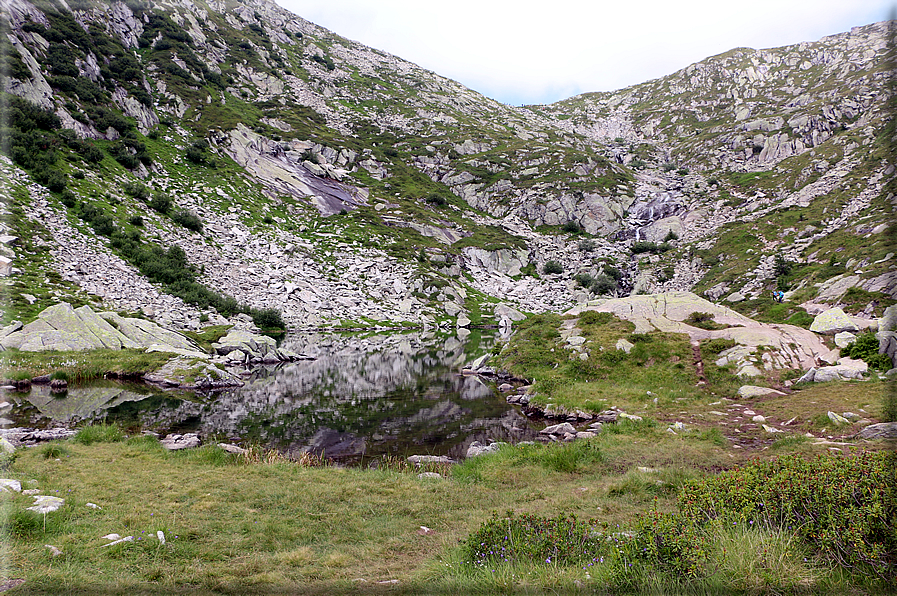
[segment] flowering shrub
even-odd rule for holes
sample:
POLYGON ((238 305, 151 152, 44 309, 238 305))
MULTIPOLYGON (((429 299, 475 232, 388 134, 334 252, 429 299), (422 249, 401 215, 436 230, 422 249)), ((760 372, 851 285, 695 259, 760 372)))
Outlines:
POLYGON ((647 577, 661 574, 678 580, 709 577, 719 563, 714 546, 725 527, 781 532, 814 549, 819 557, 857 571, 868 569, 882 578, 893 577, 897 550, 897 455, 888 452, 864 453, 855 457, 823 456, 808 460, 796 454, 768 461, 754 461, 742 467, 684 485, 678 497, 680 513, 662 513, 655 509, 635 519, 631 531, 605 533, 607 525, 562 515, 554 519, 508 512, 505 517, 494 516, 463 543, 465 560, 482 568, 513 562, 544 563, 586 567, 607 561, 608 579, 615 586, 637 587, 647 577))
POLYGON ((598 522, 591 520, 585 522, 579 521, 573 515, 548 518, 527 514, 517 515, 510 511, 504 516, 494 515, 466 540, 463 547, 465 560, 474 565, 484 567, 497 564, 519 562, 526 563, 539 562, 562 565, 585 565, 602 560, 601 554, 606 549, 604 537, 598 526, 598 522))
POLYGON ((695 524, 721 518, 732 524, 762 523, 793 532, 825 558, 847 567, 864 564, 881 574, 893 573, 897 548, 897 471, 894 454, 887 452, 865 452, 855 457, 821 456, 807 460, 796 454, 768 461, 756 461, 737 469, 685 485, 679 495, 679 504, 683 517, 695 524))

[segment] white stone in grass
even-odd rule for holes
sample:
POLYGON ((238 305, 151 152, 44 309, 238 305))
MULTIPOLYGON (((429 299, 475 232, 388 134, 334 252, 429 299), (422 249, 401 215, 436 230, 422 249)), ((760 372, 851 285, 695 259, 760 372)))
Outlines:
POLYGON ((0 479, 0 492, 22 492, 20 481, 12 479, 0 479))
POLYGON ((118 544, 126 542, 131 542, 135 539, 134 538, 133 536, 129 536, 122 538, 109 543, 105 545, 103 545, 104 548, 107 547, 118 544))
POLYGON ((50 552, 51 556, 55 557, 59 556, 63 554, 61 550, 56 547, 52 545, 46 544, 47 545, 43 545, 50 550, 50 552))
POLYGON ((836 424, 850 424, 850 421, 844 417, 836 413, 830 411, 826 413, 830 420, 836 424))
POLYGON ((745 385, 740 387, 737 393, 738 396, 747 398, 768 396, 771 395, 785 395, 784 393, 770 388, 750 385, 745 385))
POLYGON ((618 340, 615 346, 617 350, 621 350, 627 354, 629 354, 635 345, 623 338, 618 340))
POLYGON ((552 425, 545 428, 540 431, 540 434, 553 435, 575 434, 576 432, 575 428, 572 424, 564 422, 560 424, 552 425))
POLYGON ((86 507, 94 509, 102 509, 101 507, 91 502, 87 502, 89 503, 86 503, 86 507))
POLYGON ((112 533, 101 537, 102 538, 108 540, 113 541, 121 539, 120 535, 116 533, 112 533))
POLYGON ((4 437, 0 437, 0 453, 14 453, 16 449, 14 445, 4 437))
POLYGON ((764 424, 762 426, 765 431, 769 433, 783 433, 784 431, 775 428, 764 424))
POLYGON ((419 473, 418 478, 421 479, 440 479, 443 477, 439 474, 434 472, 424 472, 420 474, 419 473))
POLYGON ((42 491, 39 489, 27 489, 22 491, 22 494, 25 495, 30 496, 37 495, 41 494, 42 491))
POLYGON ((164 531, 158 530, 156 534, 158 539, 159 539, 160 543, 164 545, 166 542, 165 536, 163 532, 164 531))

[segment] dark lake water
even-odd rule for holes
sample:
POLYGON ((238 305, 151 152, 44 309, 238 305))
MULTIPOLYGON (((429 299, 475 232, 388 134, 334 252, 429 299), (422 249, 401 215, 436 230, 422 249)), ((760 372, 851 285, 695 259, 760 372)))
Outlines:
POLYGON ((52 396, 47 387, 34 387, 30 393, 8 393, 1 399, 11 403, 0 414, 4 426, 48 427, 60 423, 71 425, 102 421, 113 422, 133 432, 151 430, 161 434, 199 432, 206 442, 212 440, 264 445, 295 456, 307 451, 348 464, 361 464, 384 455, 434 454, 462 458, 472 440, 515 442, 533 439, 544 425, 532 422, 515 407, 508 405, 493 384, 478 377, 459 375, 460 368, 482 354, 498 350, 496 336, 474 332, 465 337, 419 333, 352 335, 326 334, 298 334, 286 337, 284 347, 313 356, 314 360, 253 369, 242 387, 208 395, 169 392, 138 385, 104 382, 71 388, 63 398, 52 396))

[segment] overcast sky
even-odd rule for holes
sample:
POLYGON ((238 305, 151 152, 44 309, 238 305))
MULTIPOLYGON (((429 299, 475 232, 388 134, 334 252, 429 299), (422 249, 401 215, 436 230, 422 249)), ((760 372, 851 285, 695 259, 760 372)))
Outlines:
POLYGON ((890 18, 896 0, 756 0, 736 2, 721 0, 550 0, 540 2, 509 0, 275 0, 290 11, 340 35, 399 56, 446 77, 452 78, 483 94, 510 105, 548 103, 589 91, 611 91, 669 74, 692 63, 736 47, 771 48, 819 38, 890 18))

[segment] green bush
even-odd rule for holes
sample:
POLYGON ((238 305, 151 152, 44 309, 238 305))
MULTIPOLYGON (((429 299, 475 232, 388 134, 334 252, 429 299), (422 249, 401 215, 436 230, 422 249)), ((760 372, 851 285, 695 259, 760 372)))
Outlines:
POLYGON ((890 357, 886 354, 879 354, 879 341, 876 336, 872 331, 868 331, 858 336, 855 342, 840 350, 841 356, 865 361, 870 367, 879 370, 886 371, 893 367, 890 357))
POLYGON ((563 273, 563 266, 557 261, 553 260, 549 260, 544 264, 543 269, 543 274, 559 274, 563 273))
POLYGON ((696 311, 691 313, 685 318, 684 322, 692 326, 708 330, 713 330, 725 327, 714 322, 714 316, 710 313, 696 311))
POLYGON ((577 247, 580 252, 589 252, 594 250, 598 247, 595 241, 590 239, 579 240, 577 247))
POLYGON ((134 182, 128 181, 122 186, 125 193, 134 198, 146 202, 150 197, 150 193, 148 188, 140 182, 134 182))
POLYGON ((172 220, 179 225, 195 232, 201 233, 203 228, 202 220, 195 214, 189 211, 182 209, 176 209, 171 215, 172 220))
POLYGON ((579 234, 583 232, 583 228, 581 224, 577 221, 571 220, 562 225, 562 231, 567 232, 573 234, 579 234))
POLYGON ((159 213, 168 214, 172 209, 174 202, 172 198, 164 192, 156 192, 148 202, 148 206, 159 213))
POLYGON ((610 276, 603 273, 595 277, 592 283, 591 289, 595 294, 602 295, 610 294, 618 289, 617 282, 610 276))
POLYGON ((648 252, 655 254, 665 252, 671 249, 671 246, 666 242, 659 244, 648 241, 637 241, 632 245, 631 252, 634 254, 638 254, 648 252))
POLYGON ((277 309, 269 308, 268 309, 254 310, 250 313, 253 319, 254 324, 261 329, 267 331, 286 330, 286 325, 282 318, 281 314, 277 309))
POLYGON ((499 564, 518 563, 528 564, 543 563, 562 565, 579 565, 597 562, 609 546, 600 530, 605 527, 592 520, 586 522, 578 521, 574 515, 561 515, 555 518, 549 518, 527 514, 518 515, 510 511, 504 516, 495 515, 467 538, 462 547, 463 558, 466 563, 475 567, 492 568, 499 564))
POLYGON ((46 459, 57 459, 70 455, 70 450, 66 447, 58 443, 50 443, 43 446, 40 450, 41 455, 46 459))
POLYGON ((590 274, 582 272, 575 275, 573 279, 582 287, 588 288, 593 284, 594 278, 590 274))
POLYGON ((722 519, 729 524, 762 524, 795 533, 824 559, 849 567, 866 566, 877 574, 893 576, 897 562, 897 468, 894 454, 889 452, 865 452, 855 457, 827 456, 805 459, 796 454, 768 461, 754 461, 744 466, 685 486, 678 498, 683 517, 693 524, 702 524, 713 519, 722 519))
POLYGON ((718 354, 739 344, 734 340, 722 338, 716 338, 714 339, 706 340, 701 343, 701 351, 710 354, 718 354))
POLYGON ((599 312, 591 310, 587 310, 582 312, 577 323, 580 325, 603 325, 609 323, 615 319, 614 314, 606 312, 599 312))

